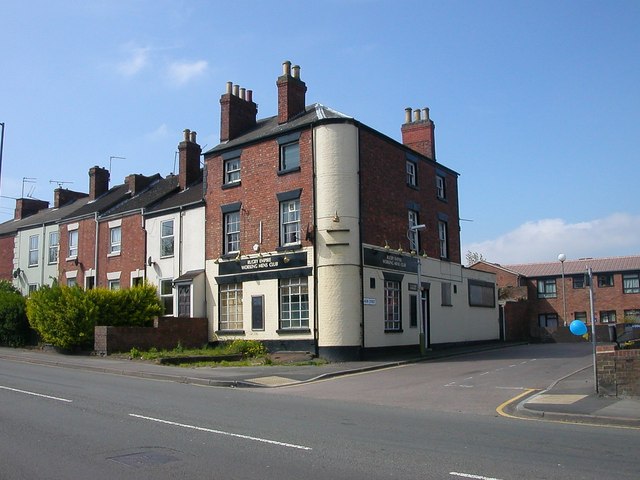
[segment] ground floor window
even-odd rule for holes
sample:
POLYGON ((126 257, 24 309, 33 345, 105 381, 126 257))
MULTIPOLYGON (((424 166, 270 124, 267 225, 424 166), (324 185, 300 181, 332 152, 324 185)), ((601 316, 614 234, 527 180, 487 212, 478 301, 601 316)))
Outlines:
POLYGON ((385 296, 385 312, 384 325, 385 331, 397 331, 401 330, 400 296, 400 282, 392 280, 385 280, 384 284, 385 296))
POLYGON ((625 310, 624 313, 625 321, 635 323, 640 323, 640 309, 631 309, 629 310, 625 310))
POLYGON ((116 279, 112 280, 108 280, 108 289, 111 290, 120 290, 121 286, 120 281, 119 279, 116 279))
POLYGON ((557 314, 539 314, 538 319, 538 326, 544 328, 556 328, 558 324, 558 319, 557 314))
POLYGON ((165 279, 160 281, 160 296, 164 309, 164 316, 173 316, 173 304, 174 306, 173 297, 173 281, 169 279, 165 279))
POLYGON ((77 278, 75 277, 69 277, 68 279, 67 277, 66 283, 68 287, 73 287, 77 285, 77 278))
POLYGON ((280 329, 286 329, 309 328, 309 306, 308 281, 306 277, 285 279, 280 280, 280 329))
POLYGON ((600 314, 600 322, 603 323, 616 323, 616 312, 614 311, 601 311, 600 314))
POLYGON ((574 319, 577 320, 587 323, 587 313, 583 311, 581 312, 574 312, 574 319))
POLYGON ((219 324, 219 330, 243 330, 243 292, 241 283, 233 283, 231 284, 224 284, 220 286, 220 292, 219 313, 220 317, 219 324))

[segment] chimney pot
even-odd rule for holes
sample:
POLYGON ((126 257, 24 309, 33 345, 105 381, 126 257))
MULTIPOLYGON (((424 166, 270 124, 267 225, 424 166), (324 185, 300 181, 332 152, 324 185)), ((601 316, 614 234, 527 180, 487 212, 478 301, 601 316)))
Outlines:
POLYGON ((415 109, 417 110, 414 110, 414 121, 417 122, 421 120, 421 113, 419 109, 415 109))
POLYGON ((428 121, 429 121, 429 108, 426 107, 422 109, 422 114, 423 120, 428 121))
POLYGON ((240 88, 240 98, 243 100, 245 100, 245 96, 246 90, 245 88, 240 88))
POLYGON ((226 94, 231 94, 232 92, 233 87, 233 83, 231 81, 227 81, 229 82, 226 82, 226 94))
POLYGON ((286 76, 290 76, 291 63, 290 61, 286 61, 282 63, 283 69, 283 75, 286 76))
POLYGON ((248 102, 252 102, 252 90, 248 89, 246 92, 246 99, 248 102))
POLYGON ((300 77, 300 66, 298 65, 296 65, 292 67, 292 76, 295 78, 299 79, 300 77))
POLYGON ((411 119, 412 109, 411 107, 407 107, 406 109, 405 107, 405 124, 411 123, 411 119))
POLYGON ((188 142, 189 140, 190 142, 190 130, 188 129, 186 129, 183 131, 184 135, 184 141, 188 142))
POLYGON ((237 97, 239 96, 239 85, 233 85, 233 95, 237 97))
POLYGON ((196 141, 196 137, 197 133, 195 131, 191 131, 190 133, 190 137, 189 139, 191 143, 197 143, 196 141))

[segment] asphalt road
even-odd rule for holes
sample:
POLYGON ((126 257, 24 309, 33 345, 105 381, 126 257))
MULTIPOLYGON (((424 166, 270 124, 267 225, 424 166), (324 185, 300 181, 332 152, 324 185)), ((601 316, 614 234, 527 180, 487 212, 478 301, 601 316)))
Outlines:
POLYGON ((584 365, 589 357, 580 352, 533 359, 525 348, 518 353, 488 352, 435 363, 426 363, 291 388, 273 390, 211 388, 4 361, 0 359, 0 479, 194 479, 380 479, 384 478, 415 479, 637 479, 640 466, 637 451, 640 431, 509 419, 495 415, 495 403, 519 392, 502 388, 544 387, 567 370, 584 365))

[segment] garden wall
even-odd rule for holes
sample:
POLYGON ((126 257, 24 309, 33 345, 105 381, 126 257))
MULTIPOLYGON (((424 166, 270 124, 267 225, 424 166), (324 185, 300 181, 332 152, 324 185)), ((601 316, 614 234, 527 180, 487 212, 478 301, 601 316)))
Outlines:
POLYGON ((640 397, 640 349, 627 349, 619 350, 615 344, 609 345, 601 345, 597 346, 596 355, 596 365, 598 384, 598 390, 600 394, 621 397, 640 397))
POLYGON ((154 327, 129 327, 95 326, 95 332, 94 349, 97 354, 104 355, 116 352, 127 352, 134 347, 140 350, 147 350, 154 347, 158 349, 172 349, 180 345, 186 348, 198 348, 208 343, 208 320, 204 318, 162 317, 154 320, 154 327))

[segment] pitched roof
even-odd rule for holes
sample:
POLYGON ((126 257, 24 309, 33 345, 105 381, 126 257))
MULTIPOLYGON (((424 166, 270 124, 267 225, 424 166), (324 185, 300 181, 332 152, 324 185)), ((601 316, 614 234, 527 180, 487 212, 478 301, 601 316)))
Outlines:
POLYGON ((244 134, 229 141, 220 144, 204 153, 205 156, 220 151, 229 149, 264 138, 281 135, 287 132, 296 130, 309 125, 317 121, 326 119, 347 120, 353 120, 353 117, 348 116, 318 103, 316 103, 305 107, 305 112, 283 124, 279 124, 277 115, 256 121, 256 126, 244 134))
POLYGON ((165 197, 171 194, 174 190, 178 188, 178 177, 173 175, 163 179, 157 174, 158 179, 154 181, 146 188, 136 195, 118 204, 112 208, 103 212, 103 216, 108 216, 117 215, 140 210, 161 200, 165 197))
POLYGON ((193 204, 200 202, 203 202, 204 197, 203 182, 201 179, 184 190, 177 190, 177 177, 175 177, 176 189, 172 192, 154 204, 145 209, 145 215, 154 214, 159 214, 164 211, 193 204))
POLYGON ((72 214, 76 211, 84 207, 89 201, 88 197, 84 197, 58 208, 53 207, 42 210, 34 214, 20 220, 10 220, 0 224, 0 235, 12 234, 24 229, 31 228, 45 224, 57 223, 60 219, 72 214))
MULTIPOLYGON (((564 271, 565 275, 584 274, 590 266, 593 273, 609 273, 631 271, 640 271, 640 256, 619 256, 621 257, 597 258, 591 258, 572 260, 566 260, 564 263, 564 271)), ((563 267, 560 261, 555 262, 539 263, 504 265, 498 265, 501 267, 530 278, 553 276, 561 276, 563 267)))

